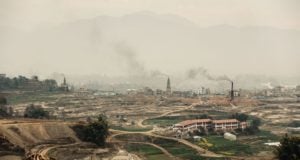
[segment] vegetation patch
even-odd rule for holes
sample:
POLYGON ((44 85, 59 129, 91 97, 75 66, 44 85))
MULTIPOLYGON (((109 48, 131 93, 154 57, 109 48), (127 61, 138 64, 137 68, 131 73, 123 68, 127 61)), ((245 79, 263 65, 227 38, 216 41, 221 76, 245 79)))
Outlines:
POLYGON ((128 152, 132 152, 138 154, 136 155, 141 155, 141 156, 146 158, 148 160, 155 160, 159 159, 164 160, 172 160, 167 156, 162 152, 162 151, 157 148, 154 147, 150 145, 142 144, 128 143, 130 144, 126 144, 124 147, 128 152))
POLYGON ((83 140, 84 141, 91 142, 96 144, 99 146, 103 146, 105 145, 105 141, 108 135, 108 124, 105 117, 101 115, 100 114, 97 121, 88 123, 89 124, 79 124, 72 127, 72 128, 76 133, 79 139, 83 140))
POLYGON ((56 100, 58 98, 53 97, 52 95, 58 94, 60 92, 25 92, 27 93, 14 95, 7 97, 7 100, 9 104, 18 104, 25 103, 44 102, 48 102, 56 100))
POLYGON ((223 138, 223 136, 207 136, 203 138, 206 138, 208 142, 208 143, 213 144, 207 149, 217 153, 227 155, 239 155, 243 156, 247 155, 251 155, 257 152, 249 145, 243 144, 238 141, 231 141, 223 138))
POLYGON ((152 127, 143 128, 137 127, 129 127, 115 126, 110 126, 111 129, 124 131, 135 132, 144 132, 152 130, 152 127))
POLYGON ((270 146, 265 145, 265 143, 271 142, 275 142, 279 141, 279 137, 275 135, 268 131, 261 130, 254 135, 248 136, 243 136, 239 137, 237 141, 231 141, 223 138, 223 136, 213 135, 208 136, 204 136, 202 137, 206 139, 207 143, 212 145, 206 145, 205 143, 193 142, 195 143, 199 145, 199 146, 220 154, 231 156, 231 155, 238 156, 244 156, 253 155, 258 153, 262 151, 272 151, 274 148, 270 146))
POLYGON ((34 105, 32 104, 27 107, 26 108, 24 113, 24 117, 27 118, 33 118, 38 119, 49 118, 49 112, 45 111, 41 106, 34 105))
POLYGON ((293 121, 286 126, 290 127, 300 127, 300 120, 297 120, 293 121))
POLYGON ((283 160, 299 160, 300 158, 300 137, 296 136, 291 136, 285 135, 280 141, 280 146, 276 147, 276 150, 274 152, 276 155, 278 159, 283 160))
POLYGON ((231 115, 228 113, 219 111, 211 110, 202 111, 198 113, 197 112, 197 111, 192 110, 188 110, 188 111, 175 112, 175 113, 182 114, 184 115, 172 116, 165 116, 156 118, 148 119, 143 122, 144 125, 157 125, 161 127, 165 127, 174 125, 175 124, 185 120, 196 119, 203 119, 207 118, 212 119, 225 119, 229 117, 231 115), (194 113, 196 112, 196 114, 194 113))
POLYGON ((177 116, 163 116, 165 117, 161 117, 152 119, 148 119, 143 122, 144 125, 157 125, 162 127, 171 126, 174 124, 178 123, 182 121, 183 117, 177 116))
POLYGON ((177 157, 179 157, 183 159, 196 160, 206 160, 223 159, 221 158, 209 158, 203 157, 200 155, 199 155, 197 151, 185 145, 180 143, 173 140, 166 139, 148 136, 147 136, 140 134, 128 134, 124 135, 120 135, 115 137, 119 140, 131 142, 146 142, 155 144, 165 149, 171 154, 177 157))

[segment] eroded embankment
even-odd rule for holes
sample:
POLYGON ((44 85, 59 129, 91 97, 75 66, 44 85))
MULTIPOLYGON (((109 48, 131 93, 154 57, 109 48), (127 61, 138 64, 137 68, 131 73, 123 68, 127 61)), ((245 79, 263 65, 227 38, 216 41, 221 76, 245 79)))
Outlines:
POLYGON ((14 122, 4 121, 0 121, 0 135, 1 135, 11 143, 25 149, 25 150, 30 148, 33 146, 40 144, 45 144, 57 143, 57 142, 62 140, 79 141, 75 135, 75 134, 71 128, 66 124, 62 122, 57 122, 53 121, 49 122, 45 121, 29 121, 25 120, 23 121, 14 122))

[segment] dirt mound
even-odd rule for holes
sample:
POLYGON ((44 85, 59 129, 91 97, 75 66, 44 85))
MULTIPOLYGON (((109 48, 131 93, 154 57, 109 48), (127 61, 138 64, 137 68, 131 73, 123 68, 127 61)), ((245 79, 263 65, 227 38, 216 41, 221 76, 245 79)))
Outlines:
POLYGON ((79 141, 75 135, 73 131, 68 125, 61 122, 47 122, 35 123, 31 122, 25 123, 27 122, 21 122, 23 123, 7 124, 1 124, 0 127, 0 134, 2 135, 13 144, 16 145, 20 146, 22 148, 27 149, 37 144, 50 143, 56 143, 52 141, 54 140, 63 139, 72 139, 75 141, 79 141))

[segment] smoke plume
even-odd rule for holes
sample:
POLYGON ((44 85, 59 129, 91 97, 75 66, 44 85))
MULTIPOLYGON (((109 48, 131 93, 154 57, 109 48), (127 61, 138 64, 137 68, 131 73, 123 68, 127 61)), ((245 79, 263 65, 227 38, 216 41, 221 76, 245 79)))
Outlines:
POLYGON ((168 77, 168 75, 158 70, 148 70, 140 60, 138 60, 137 53, 134 49, 124 42, 119 42, 114 45, 114 49, 116 53, 119 57, 121 62, 124 62, 127 68, 130 75, 133 76, 137 76, 147 78, 152 77, 150 78, 157 77, 168 77))
POLYGON ((122 42, 124 43, 118 42, 120 43, 115 44, 114 49, 117 55, 120 56, 121 60, 121 62, 125 63, 128 70, 129 74, 134 75, 145 75, 146 73, 146 71, 144 65, 137 59, 137 55, 134 49, 129 46, 126 43, 122 42))
POLYGON ((200 76, 203 77, 207 78, 208 80, 219 81, 225 80, 226 81, 232 81, 229 77, 225 75, 221 76, 214 76, 210 75, 210 74, 206 69, 202 67, 197 67, 199 68, 193 68, 187 71, 187 78, 190 79, 195 79, 200 76))

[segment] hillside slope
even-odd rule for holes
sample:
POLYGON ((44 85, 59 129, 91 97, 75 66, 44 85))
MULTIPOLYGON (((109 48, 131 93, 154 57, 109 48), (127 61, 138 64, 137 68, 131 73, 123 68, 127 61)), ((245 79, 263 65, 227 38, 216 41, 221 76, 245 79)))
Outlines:
POLYGON ((13 144, 25 149, 25 150, 30 148, 35 145, 46 143, 48 144, 51 143, 64 143, 64 141, 79 141, 75 135, 75 134, 71 128, 66 124, 62 122, 57 122, 53 121, 49 122, 45 121, 24 121, 16 123, 17 122, 11 122, 3 120, 1 120, 0 123, 0 135, 4 136, 5 138, 13 144))

